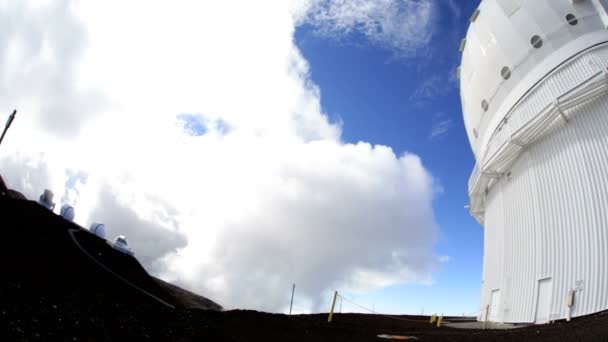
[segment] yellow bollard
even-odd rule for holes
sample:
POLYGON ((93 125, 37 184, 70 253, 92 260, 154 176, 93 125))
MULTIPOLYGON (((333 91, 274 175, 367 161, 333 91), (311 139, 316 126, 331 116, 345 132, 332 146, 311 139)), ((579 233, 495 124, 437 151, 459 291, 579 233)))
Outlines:
POLYGON ((436 319, 436 315, 434 313, 432 316, 431 314, 430 320, 430 324, 433 324, 434 323, 436 319))
POLYGON ((335 291, 331 307, 328 319, 328 323, 330 323, 332 322, 335 305, 338 294, 338 291, 335 291))
POLYGON ((440 315, 437 321, 437 327, 441 327, 443 317, 444 316, 440 315))

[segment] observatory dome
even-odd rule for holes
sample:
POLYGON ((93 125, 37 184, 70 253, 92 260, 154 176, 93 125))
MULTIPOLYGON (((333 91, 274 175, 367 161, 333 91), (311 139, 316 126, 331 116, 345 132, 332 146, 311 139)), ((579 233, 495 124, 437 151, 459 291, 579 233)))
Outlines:
POLYGON ((100 223, 92 223, 90 227, 90 231, 97 236, 103 239, 107 238, 106 237, 106 234, 105 225, 100 223))
POLYGON ((114 240, 113 247, 118 250, 124 253, 129 255, 133 255, 133 253, 128 244, 127 238, 123 235, 118 235, 114 240))
POLYGON ((483 0, 471 16, 469 29, 460 46, 462 58, 458 72, 465 127, 476 162, 468 184, 471 213, 484 228, 484 254, 481 302, 479 319, 502 322, 541 322, 584 315, 608 309, 608 280, 604 275, 608 266, 608 163, 608 0, 483 0))
POLYGON ((60 212, 60 216, 61 216, 68 221, 72 222, 74 220, 75 216, 75 212, 73 207, 67 204, 64 204, 61 209, 60 212))
POLYGON ((38 203, 46 208, 50 210, 53 210, 55 205, 53 202, 53 198, 54 196, 51 190, 45 189, 43 193, 40 197, 38 203))
POLYGON ((606 35, 606 22, 603 21, 604 13, 598 13, 598 7, 602 6, 600 1, 584 0, 538 0, 534 1, 514 0, 483 0, 471 18, 471 23, 466 36, 461 42, 462 60, 459 72, 461 97, 466 129, 474 154, 479 158, 487 149, 489 141, 500 127, 517 101, 548 73, 569 58, 590 47, 605 41, 606 35))

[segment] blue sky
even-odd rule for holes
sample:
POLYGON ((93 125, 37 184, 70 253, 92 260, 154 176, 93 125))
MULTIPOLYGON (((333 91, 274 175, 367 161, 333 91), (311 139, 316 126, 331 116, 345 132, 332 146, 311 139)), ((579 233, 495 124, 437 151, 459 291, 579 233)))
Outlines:
MULTIPOLYGON (((435 217, 441 233, 435 248, 435 254, 449 256, 449 260, 434 277, 434 285, 398 285, 366 295, 349 294, 362 304, 375 307, 377 311, 396 313, 402 312, 417 313, 424 309, 426 313, 439 312, 455 314, 476 312, 479 302, 483 248, 483 231, 464 207, 468 203, 467 181, 475 162, 464 130, 457 80, 454 75, 460 60, 458 46, 468 27, 469 14, 478 5, 478 1, 450 3, 446 1, 440 3, 433 23, 431 41, 407 56, 387 46, 380 45, 355 32, 336 39, 320 34, 310 25, 299 26, 295 35, 296 44, 310 65, 312 80, 320 87, 322 108, 333 121, 343 121, 343 141, 354 143, 362 141, 390 146, 398 155, 409 151, 420 156, 425 166, 439 181, 442 188, 433 203, 435 217)), ((345 302, 342 310, 355 310, 345 302)))

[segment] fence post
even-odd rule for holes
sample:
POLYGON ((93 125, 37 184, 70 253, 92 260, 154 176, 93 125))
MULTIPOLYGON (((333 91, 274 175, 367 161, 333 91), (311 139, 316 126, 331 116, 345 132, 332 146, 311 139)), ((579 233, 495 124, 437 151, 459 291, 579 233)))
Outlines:
POLYGON ((292 311, 293 301, 294 297, 295 287, 295 283, 294 283, 292 288, 292 292, 290 306, 289 314, 291 317, 292 311))
POLYGON ((488 315, 489 309, 489 305, 490 304, 486 305, 485 313, 485 317, 484 322, 483 329, 486 330, 488 315))
POLYGON ((338 293, 338 291, 335 291, 331 307, 328 319, 328 323, 331 322, 332 322, 333 314, 335 306, 338 293))

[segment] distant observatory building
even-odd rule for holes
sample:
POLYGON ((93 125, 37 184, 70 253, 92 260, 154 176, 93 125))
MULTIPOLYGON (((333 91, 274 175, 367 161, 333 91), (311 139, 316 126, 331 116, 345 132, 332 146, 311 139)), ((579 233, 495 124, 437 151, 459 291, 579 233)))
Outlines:
POLYGON ((470 212, 484 227, 484 254, 481 302, 479 319, 500 322, 544 322, 589 314, 608 309, 608 4, 608 0, 484 0, 473 14, 466 38, 461 42, 462 62, 458 70, 465 127, 477 162, 469 181, 470 212))

